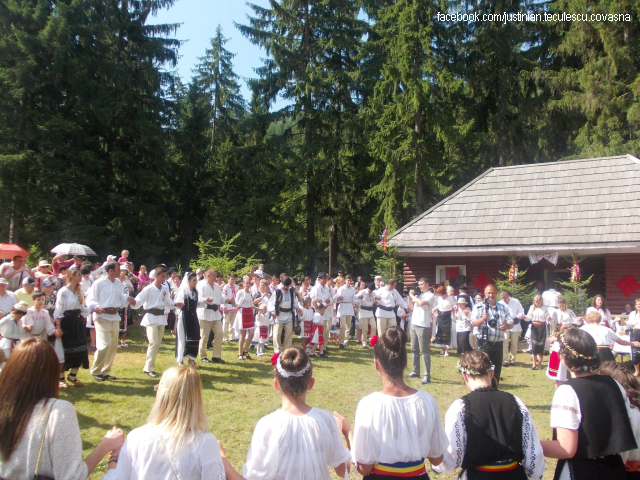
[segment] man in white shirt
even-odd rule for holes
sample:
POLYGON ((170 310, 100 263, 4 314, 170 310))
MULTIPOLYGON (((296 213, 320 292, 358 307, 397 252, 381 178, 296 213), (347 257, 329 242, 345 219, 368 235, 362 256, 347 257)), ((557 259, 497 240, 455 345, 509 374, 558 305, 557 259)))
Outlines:
MULTIPOLYGON (((223 323, 223 334, 222 332, 223 343, 227 343, 229 340, 229 334, 231 330, 237 313, 237 309, 235 305, 235 298, 238 291, 238 287, 235 283, 235 277, 232 273, 228 275, 228 282, 222 289, 223 300, 226 302, 223 307, 223 312, 224 316, 223 323)), ((251 291, 254 296, 253 289, 256 285, 253 285, 251 291)))
POLYGON ((7 262, 0 265, 0 277, 5 278, 8 282, 8 288, 10 291, 14 291, 20 288, 24 279, 27 277, 35 278, 34 274, 30 268, 25 263, 24 259, 20 254, 13 257, 11 262, 7 262))
POLYGON ((517 319, 521 321, 513 325, 513 327, 504 331, 503 352, 503 366, 514 366, 518 348, 518 342, 522 329, 520 322, 525 318, 524 309, 521 304, 520 301, 510 296, 509 292, 505 291, 500 292, 501 299, 500 303, 506 306, 509 310, 514 321, 517 319))
POLYGON ((120 273, 120 266, 117 261, 111 261, 105 267, 106 276, 96 281, 89 290, 87 298, 87 305, 91 312, 96 314, 94 321, 96 333, 96 350, 92 367, 90 372, 99 383, 108 380, 114 380, 117 378, 109 374, 117 351, 120 317, 117 310, 124 307, 127 303, 134 304, 135 300, 124 293, 124 287, 118 278, 120 273))
POLYGON ((200 358, 203 363, 225 363, 221 358, 223 334, 221 306, 224 302, 222 292, 217 282, 217 271, 210 269, 204 273, 204 279, 197 283, 196 288, 199 298, 205 301, 205 306, 197 308, 197 313, 200 324, 200 331, 199 354, 200 358), (206 345, 211 331, 213 331, 214 337, 212 355, 212 361, 208 360, 206 354, 206 345))
POLYGON ((316 283, 312 288, 310 294, 314 308, 319 304, 325 305, 323 334, 325 345, 325 352, 327 351, 328 339, 331 323, 332 308, 328 308, 334 303, 333 296, 331 289, 326 285, 327 281, 327 275, 323 272, 319 272, 316 283))
POLYGON ((345 284, 338 289, 336 293, 336 300, 338 304, 337 311, 339 317, 340 323, 339 338, 340 348, 348 347, 348 342, 347 329, 350 328, 352 318, 355 314, 354 309, 354 304, 356 291, 353 287, 353 280, 350 274, 345 277, 345 284))
POLYGON ((411 348, 413 359, 413 369, 407 378, 416 378, 420 376, 420 356, 422 360, 424 375, 422 381, 422 385, 430 383, 430 368, 431 364, 430 351, 430 345, 432 334, 432 326, 433 322, 432 311, 436 304, 437 298, 430 289, 430 285, 425 278, 419 278, 418 283, 419 292, 417 296, 414 289, 409 290, 409 306, 412 311, 412 319, 410 331, 411 343, 411 348))
POLYGON ((290 277, 285 277, 282 282, 282 286, 277 288, 270 298, 268 305, 268 311, 272 312, 272 317, 276 322, 273 329, 273 336, 274 352, 279 353, 290 347, 292 343, 293 329, 293 324, 295 317, 295 311, 301 314, 296 294, 290 277), (284 335, 284 339, 280 338, 284 335))
POLYGON ((396 289, 397 281, 394 279, 390 279, 387 283, 387 285, 380 288, 375 292, 376 298, 378 305, 376 312, 377 322, 377 328, 379 337, 385 332, 387 328, 397 325, 394 309, 396 305, 402 306, 405 310, 410 308, 396 289))
POLYGON ((13 307, 17 302, 15 295, 12 292, 8 291, 8 281, 4 278, 0 278, 0 318, 4 317, 10 313, 13 307))
POLYGON ((143 307, 145 313, 140 326, 145 327, 149 344, 147 351, 146 360, 143 372, 153 378, 160 376, 155 371, 156 356, 163 339, 165 327, 167 324, 167 317, 165 313, 165 308, 182 308, 183 304, 182 302, 175 303, 171 297, 170 290, 164 282, 167 276, 167 270, 164 266, 155 268, 156 278, 152 284, 148 285, 136 296, 135 301, 132 305, 133 310, 143 307))
POLYGON ((357 340, 362 342, 362 348, 368 348, 368 330, 371 326, 371 336, 377 335, 377 327, 373 311, 375 308, 374 304, 375 300, 375 284, 371 281, 366 288, 357 293, 355 297, 358 307, 359 322, 357 326, 356 335, 357 340))

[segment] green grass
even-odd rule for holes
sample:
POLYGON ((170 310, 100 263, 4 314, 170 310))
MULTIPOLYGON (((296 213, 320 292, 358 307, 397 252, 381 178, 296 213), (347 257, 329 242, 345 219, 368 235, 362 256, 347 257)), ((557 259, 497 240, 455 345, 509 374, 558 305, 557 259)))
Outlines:
MULTIPOLYGON (((228 362, 224 365, 200 365, 199 369, 204 389, 203 394, 210 430, 226 447, 230 461, 239 471, 246 457, 255 424, 263 416, 279 408, 281 399, 274 389, 270 357, 273 351, 269 349, 264 357, 242 362, 237 361, 237 343, 224 344, 223 357, 228 362)), ((142 373, 146 349, 146 338, 143 329, 137 328, 129 330, 128 338, 129 348, 119 350, 111 373, 118 377, 118 381, 98 383, 83 369, 78 376, 85 384, 85 388, 62 390, 59 397, 74 403, 78 415, 85 456, 89 453, 113 424, 127 432, 144 424, 154 400, 154 385, 158 382, 142 373)), ((362 397, 381 388, 381 383, 374 370, 371 349, 364 350, 352 344, 352 348, 347 350, 331 347, 330 358, 314 362, 315 386, 308 396, 308 403, 313 406, 342 413, 353 426, 357 404, 362 397)), ((547 379, 543 371, 531 371, 527 354, 518 354, 518 366, 503 370, 501 388, 521 398, 530 410, 541 439, 550 439, 549 410, 554 391, 554 383, 547 379)), ((460 381, 460 376, 455 367, 458 356, 441 357, 436 349, 432 349, 432 383, 424 388, 418 378, 407 381, 412 387, 425 389, 437 399, 442 419, 453 401, 468 393, 460 381)), ((174 364, 174 341, 167 332, 158 356, 157 371, 161 372, 174 364)), ((547 460, 544 479, 552 479, 556 461, 547 460)), ((99 480, 106 466, 104 460, 90 478, 99 480)), ((457 474, 441 475, 430 473, 431 478, 454 480, 457 474)), ((351 478, 361 478, 352 471, 351 478)))

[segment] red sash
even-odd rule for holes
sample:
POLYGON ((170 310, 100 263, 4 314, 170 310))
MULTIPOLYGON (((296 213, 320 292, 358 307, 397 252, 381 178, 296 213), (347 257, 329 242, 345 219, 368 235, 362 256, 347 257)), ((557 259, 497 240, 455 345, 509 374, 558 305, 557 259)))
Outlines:
POLYGON ((324 345, 324 337, 323 333, 324 327, 321 325, 314 324, 312 328, 311 336, 311 338, 312 336, 311 343, 319 345, 324 345))
POLYGON ((558 352, 552 351, 550 357, 548 367, 548 375, 554 378, 557 378, 559 368, 561 360, 560 356, 558 352))

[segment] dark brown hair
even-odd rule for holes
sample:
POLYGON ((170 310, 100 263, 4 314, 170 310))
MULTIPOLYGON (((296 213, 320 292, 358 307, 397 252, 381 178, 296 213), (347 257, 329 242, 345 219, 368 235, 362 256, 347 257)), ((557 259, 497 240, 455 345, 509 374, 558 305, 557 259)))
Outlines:
POLYGON ((374 347, 374 357, 387 375, 392 378, 401 378, 407 365, 407 359, 406 344, 407 338, 406 334, 403 330, 396 327, 390 327, 380 336, 374 347))
MULTIPOLYGON (((307 371, 301 376, 297 377, 293 376, 289 377, 285 377, 279 373, 276 367, 275 374, 281 389, 282 393, 289 397, 295 397, 307 391, 312 377, 312 372, 313 366, 311 365, 307 371)), ((288 372, 298 372, 304 369, 310 363, 309 358, 303 349, 297 346, 295 347, 290 347, 280 354, 279 358, 282 369, 288 372)))
POLYGON ((488 374, 492 368, 492 363, 488 354, 478 350, 464 353, 460 358, 460 365, 463 369, 475 372, 478 372, 478 376, 483 376, 488 374))
POLYGON ((0 375, 0 458, 4 462, 8 461, 24 433, 28 424, 36 404, 41 400, 58 397, 58 389, 59 365, 57 357, 53 348, 49 343, 37 338, 30 338, 25 340, 13 351, 0 375))
POLYGON ((640 383, 634 375, 622 365, 614 361, 608 361, 603 363, 602 363, 598 370, 599 375, 606 375, 610 376, 620 383, 624 388, 629 398, 631 404, 640 409, 640 383))
POLYGON ((572 328, 565 331, 560 337, 562 347, 560 355, 564 362, 567 369, 573 372, 596 370, 600 365, 600 359, 598 355, 597 346, 592 336, 584 331, 576 328, 572 328))
POLYGON ((47 295, 41 290, 36 289, 32 294, 32 300, 34 300, 37 298, 44 297, 47 295))
POLYGON ((602 305, 601 309, 605 312, 607 311, 606 302, 605 298, 600 294, 597 295, 592 298, 592 307, 597 309, 596 302, 597 298, 601 298, 602 300, 602 305))

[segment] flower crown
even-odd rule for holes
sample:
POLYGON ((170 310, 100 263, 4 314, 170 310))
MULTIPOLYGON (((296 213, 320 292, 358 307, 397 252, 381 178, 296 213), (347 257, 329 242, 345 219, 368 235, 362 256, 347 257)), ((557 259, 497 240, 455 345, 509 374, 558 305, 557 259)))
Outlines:
POLYGON ((277 371, 281 376, 286 378, 291 377, 301 377, 311 368, 311 364, 309 360, 306 365, 300 370, 293 372, 286 371, 281 365, 280 358, 280 353, 274 353, 271 359, 271 363, 275 366, 277 371))
MULTIPOLYGON (((465 373, 468 375, 477 376, 484 375, 479 372, 475 370, 473 370, 469 368, 462 367, 461 363, 458 361, 456 366, 460 373, 465 373)), ((492 364, 491 367, 487 373, 494 370, 496 366, 492 364)))
POLYGON ((596 350, 592 356, 586 356, 577 352, 577 351, 569 346, 565 340, 564 332, 559 336, 562 347, 565 349, 573 355, 579 358, 585 359, 588 360, 592 360, 597 357, 598 353, 597 348, 596 350))

